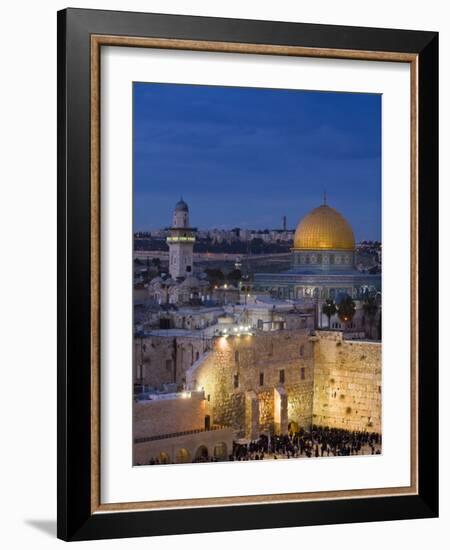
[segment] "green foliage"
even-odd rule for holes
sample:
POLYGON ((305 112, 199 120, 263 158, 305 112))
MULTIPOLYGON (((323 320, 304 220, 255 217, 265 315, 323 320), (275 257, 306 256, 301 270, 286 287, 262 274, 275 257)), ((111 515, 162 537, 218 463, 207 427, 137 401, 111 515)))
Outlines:
POLYGON ((375 297, 371 296, 370 296, 365 299, 365 300, 363 304, 363 310, 366 315, 370 318, 374 319, 378 310, 378 305, 377 305, 375 297))
POLYGON ((337 310, 337 309, 336 305, 334 301, 328 298, 322 306, 322 313, 326 315, 328 319, 328 327, 330 327, 330 321, 332 316, 336 314, 337 310))
POLYGON ((370 333, 372 333, 372 329, 373 325, 378 309, 378 305, 376 301, 376 297, 370 296, 365 299, 365 300, 362 307, 365 314, 368 317, 370 329, 370 333))
POLYGON ((211 268, 209 268, 205 269, 205 274, 206 274, 211 285, 222 285, 225 279, 224 273, 219 269, 211 268))
POLYGON ((345 296, 341 301, 338 306, 338 316, 341 321, 345 323, 350 322, 353 318, 355 314, 356 308, 355 302, 353 300, 350 296, 345 296))
POLYGON ((241 270, 237 269, 233 269, 235 270, 230 271, 227 276, 227 280, 230 282, 237 282, 241 280, 242 276, 241 270))

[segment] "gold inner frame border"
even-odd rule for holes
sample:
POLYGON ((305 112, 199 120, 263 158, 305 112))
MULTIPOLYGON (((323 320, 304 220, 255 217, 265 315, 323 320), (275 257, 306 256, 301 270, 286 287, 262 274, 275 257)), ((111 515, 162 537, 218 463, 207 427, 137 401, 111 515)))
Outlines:
POLYGON ((264 504, 325 500, 354 499, 412 495, 418 494, 418 272, 418 55, 409 53, 321 48, 275 45, 119 36, 111 35, 91 35, 90 80, 90 115, 91 119, 90 136, 90 158, 91 270, 91 317, 90 321, 91 343, 91 513, 117 512, 139 510, 153 510, 264 504), (100 194, 101 190, 100 161, 100 52, 102 46, 133 47, 230 53, 381 61, 406 63, 410 64, 410 90, 411 108, 410 117, 411 185, 410 189, 411 225, 411 273, 411 413, 410 486, 385 488, 274 494, 245 496, 110 503, 101 503, 100 494, 101 468, 100 445, 100 223, 100 194))

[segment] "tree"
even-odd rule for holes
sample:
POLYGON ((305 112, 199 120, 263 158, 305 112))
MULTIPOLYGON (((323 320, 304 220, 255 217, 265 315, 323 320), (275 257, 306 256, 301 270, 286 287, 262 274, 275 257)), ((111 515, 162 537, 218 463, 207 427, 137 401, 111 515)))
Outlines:
POLYGON ((322 313, 326 315, 328 319, 328 328, 331 328, 331 317, 336 314, 337 310, 337 309, 336 305, 334 301, 328 298, 322 306, 322 313))
POLYGON ((262 239, 258 237, 259 238, 253 238, 250 243, 250 250, 252 254, 259 254, 263 252, 264 246, 264 242, 262 239))
POLYGON ((378 306, 375 297, 370 296, 365 299, 363 306, 363 310, 365 314, 369 318, 370 335, 372 338, 372 330, 374 321, 378 310, 378 306))
POLYGON ((351 322, 355 314, 356 308, 355 302, 353 301, 351 297, 347 295, 347 296, 343 298, 340 302, 338 306, 338 316, 340 320, 344 323, 344 327, 346 327, 348 322, 351 322))
POLYGON ((223 273, 220 269, 208 268, 205 271, 205 272, 211 285, 214 286, 218 286, 222 284, 225 278, 223 273))
POLYGON ((237 269, 233 269, 235 270, 230 271, 227 276, 227 280, 230 282, 238 282, 241 280, 242 276, 241 270, 237 269))

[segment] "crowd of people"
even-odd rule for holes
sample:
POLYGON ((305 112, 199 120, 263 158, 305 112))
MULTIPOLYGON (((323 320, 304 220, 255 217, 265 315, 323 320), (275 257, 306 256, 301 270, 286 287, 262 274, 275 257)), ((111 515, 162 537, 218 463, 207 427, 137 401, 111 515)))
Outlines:
MULTIPOLYGON (((242 461, 272 459, 311 458, 362 455, 381 455, 381 435, 375 432, 357 431, 351 431, 335 428, 312 426, 308 430, 301 428, 297 431, 282 435, 261 435, 257 440, 248 442, 238 441, 233 442, 232 452, 226 457, 221 458, 208 456, 207 452, 199 454, 191 461, 196 463, 205 462, 232 461, 242 461)), ((168 457, 166 461, 159 458, 151 458, 148 464, 169 464, 168 457)))
POLYGON ((228 459, 237 461, 288 458, 315 458, 327 456, 347 456, 367 454, 381 454, 381 435, 373 432, 359 431, 350 431, 342 429, 313 426, 308 430, 301 428, 296 432, 291 432, 285 435, 261 435, 258 440, 247 443, 234 442, 232 455, 228 459))

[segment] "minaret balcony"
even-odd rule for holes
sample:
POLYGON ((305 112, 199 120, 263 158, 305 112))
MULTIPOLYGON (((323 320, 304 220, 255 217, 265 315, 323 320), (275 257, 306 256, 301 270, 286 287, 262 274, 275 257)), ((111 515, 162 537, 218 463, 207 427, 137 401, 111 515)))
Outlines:
POLYGON ((195 236, 181 236, 175 235, 177 236, 168 236, 167 239, 167 243, 194 243, 195 241, 195 236))

